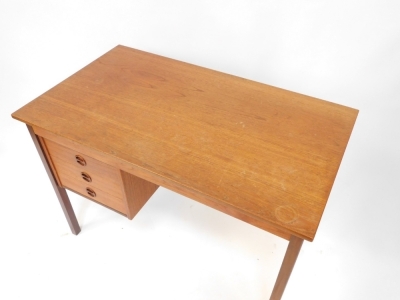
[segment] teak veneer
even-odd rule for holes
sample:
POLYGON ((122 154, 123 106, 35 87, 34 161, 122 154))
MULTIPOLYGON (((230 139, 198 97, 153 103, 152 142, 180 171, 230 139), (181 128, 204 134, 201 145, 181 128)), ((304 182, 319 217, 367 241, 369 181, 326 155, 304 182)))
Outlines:
POLYGON ((280 299, 304 240, 313 241, 358 113, 355 109, 168 58, 122 46, 117 46, 56 86, 12 114, 13 118, 26 123, 74 234, 79 233, 80 229, 65 190, 69 189, 131 218, 135 216, 159 186, 165 187, 288 240, 289 246, 273 292, 270 299, 280 299))

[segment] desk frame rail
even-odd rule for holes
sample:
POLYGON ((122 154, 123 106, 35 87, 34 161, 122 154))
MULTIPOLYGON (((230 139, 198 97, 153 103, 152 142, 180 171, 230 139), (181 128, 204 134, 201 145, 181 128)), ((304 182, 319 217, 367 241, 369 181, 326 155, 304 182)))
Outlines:
MULTIPOLYGON (((28 130, 44 166, 59 201, 72 233, 76 236, 81 231, 80 227, 68 196, 65 189, 59 186, 44 152, 40 139, 35 133, 33 129, 30 125, 27 125, 28 130)), ((304 240, 293 235, 289 238, 289 243, 279 272, 271 295, 269 300, 280 300, 282 296, 289 279, 302 246, 304 240)))

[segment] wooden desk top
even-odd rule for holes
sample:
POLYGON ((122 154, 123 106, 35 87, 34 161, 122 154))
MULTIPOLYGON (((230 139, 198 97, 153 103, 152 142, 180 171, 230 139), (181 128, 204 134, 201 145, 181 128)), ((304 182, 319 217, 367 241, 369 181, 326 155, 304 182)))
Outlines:
POLYGON ((48 131, 123 161, 126 165, 157 181, 193 197, 208 200, 240 212, 250 218, 271 224, 278 229, 310 241, 314 238, 358 112, 354 109, 219 72, 122 46, 118 46, 14 113, 13 117, 28 124, 48 131))

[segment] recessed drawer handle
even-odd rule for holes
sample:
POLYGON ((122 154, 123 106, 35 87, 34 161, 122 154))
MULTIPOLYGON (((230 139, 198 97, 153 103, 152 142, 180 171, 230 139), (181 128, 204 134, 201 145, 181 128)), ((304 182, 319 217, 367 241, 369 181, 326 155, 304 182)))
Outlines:
POLYGON ((87 193, 92 197, 96 197, 96 194, 94 190, 90 188, 86 188, 87 193))
POLYGON ((82 156, 78 155, 75 155, 76 161, 78 163, 82 166, 85 166, 86 165, 86 161, 85 160, 82 156))
POLYGON ((85 172, 81 172, 81 175, 84 180, 88 182, 91 182, 92 180, 91 176, 85 172))

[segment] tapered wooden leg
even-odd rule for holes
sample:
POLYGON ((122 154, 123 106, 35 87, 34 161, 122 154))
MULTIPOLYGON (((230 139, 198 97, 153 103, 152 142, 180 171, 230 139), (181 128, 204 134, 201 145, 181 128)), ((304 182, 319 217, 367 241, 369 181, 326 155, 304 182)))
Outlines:
POLYGON ((31 126, 27 125, 30 134, 38 152, 44 166, 51 182, 53 186, 55 192, 62 208, 68 223, 73 234, 77 235, 81 230, 77 220, 71 204, 68 196, 65 189, 59 186, 58 186, 57 182, 48 162, 41 144, 38 138, 34 132, 31 126))
POLYGON ((280 300, 282 296, 290 276, 303 243, 303 239, 299 238, 295 236, 291 236, 287 250, 283 261, 273 290, 271 295, 270 300, 280 300))

